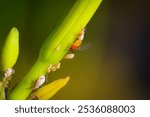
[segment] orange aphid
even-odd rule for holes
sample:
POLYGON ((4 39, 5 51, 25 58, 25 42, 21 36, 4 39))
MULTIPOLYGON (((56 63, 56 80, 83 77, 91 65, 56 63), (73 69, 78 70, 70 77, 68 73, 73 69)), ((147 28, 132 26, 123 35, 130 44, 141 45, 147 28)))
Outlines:
POLYGON ((83 30, 80 32, 78 37, 71 46, 70 49, 72 51, 80 47, 82 43, 83 38, 84 40, 85 29, 81 29, 83 30))

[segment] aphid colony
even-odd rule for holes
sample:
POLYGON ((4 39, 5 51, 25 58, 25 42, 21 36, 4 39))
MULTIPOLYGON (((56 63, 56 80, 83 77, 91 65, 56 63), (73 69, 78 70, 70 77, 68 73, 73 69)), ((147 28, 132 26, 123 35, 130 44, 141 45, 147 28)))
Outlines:
POLYGON ((9 68, 5 71, 3 80, 4 86, 4 87, 8 87, 9 83, 9 81, 10 81, 13 74, 14 74, 15 70, 11 68, 9 68))
MULTIPOLYGON (((43 75, 39 77, 36 81, 34 85, 33 90, 38 90, 36 89, 40 88, 40 86, 41 86, 45 83, 46 79, 46 77, 47 76, 43 75)), ((55 71, 60 68, 60 63, 54 65, 50 65, 48 68, 47 74, 48 73, 52 72, 50 71, 55 71)))
MULTIPOLYGON (((83 28, 80 33, 79 33, 77 38, 71 46, 70 49, 72 53, 68 54, 67 53, 64 57, 64 59, 70 59, 74 58, 75 54, 74 56, 73 50, 74 51, 80 47, 84 38, 85 30, 84 28, 83 28)), ((33 90, 37 90, 41 85, 45 83, 46 80, 45 75, 43 75, 39 77, 36 81, 34 85, 33 90)), ((58 63, 54 65, 50 65, 48 68, 47 74, 48 73, 52 72, 50 71, 55 71, 60 68, 61 63, 58 63)), ((58 50, 60 49, 60 46, 59 46, 55 49, 58 50)))
MULTIPOLYGON (((85 30, 86 29, 82 29, 80 33, 79 33, 77 38, 71 46, 70 49, 72 53, 66 54, 64 57, 64 59, 70 59, 74 58, 75 54, 74 56, 73 50, 74 51, 80 47, 84 38, 85 30)), ((45 83, 46 79, 45 75, 43 75, 39 76, 39 77, 35 82, 33 88, 33 90, 36 90, 41 87, 40 86, 45 83)), ((11 78, 11 77, 14 73, 15 71, 14 70, 9 68, 9 69, 6 70, 4 74, 4 81, 5 79, 8 83, 8 79, 11 78)), ((50 65, 48 68, 47 74, 48 73, 52 72, 50 71, 55 71, 60 68, 61 63, 58 63, 54 65, 50 65)), ((60 49, 60 46, 59 46, 55 49, 58 50, 60 49)))
POLYGON ((10 68, 6 70, 4 74, 4 78, 9 78, 13 75, 11 74, 14 74, 15 70, 14 70, 10 68))

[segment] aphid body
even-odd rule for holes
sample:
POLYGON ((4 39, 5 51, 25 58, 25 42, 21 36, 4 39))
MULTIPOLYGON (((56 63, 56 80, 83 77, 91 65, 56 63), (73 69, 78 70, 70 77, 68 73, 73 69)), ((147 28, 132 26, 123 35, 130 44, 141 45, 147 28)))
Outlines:
POLYGON ((48 73, 52 72, 50 71, 55 71, 60 68, 61 63, 56 63, 58 64, 50 65, 48 68, 48 73))
POLYGON ((6 78, 12 77, 11 76, 13 73, 14 75, 15 70, 10 68, 6 70, 4 76, 6 78))
POLYGON ((78 37, 71 46, 70 49, 72 51, 80 47, 84 38, 85 33, 85 29, 81 29, 83 30, 80 32, 78 37))
POLYGON ((75 55, 73 53, 71 54, 66 54, 64 57, 64 59, 73 59, 75 55))
POLYGON ((38 89, 41 85, 45 83, 46 80, 45 75, 43 75, 39 77, 36 81, 34 86, 34 90, 38 89))

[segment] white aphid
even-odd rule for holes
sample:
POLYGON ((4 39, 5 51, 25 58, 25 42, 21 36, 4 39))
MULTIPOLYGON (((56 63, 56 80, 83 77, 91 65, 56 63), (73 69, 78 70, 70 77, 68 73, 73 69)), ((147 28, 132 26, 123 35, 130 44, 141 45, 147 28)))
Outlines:
POLYGON ((73 53, 71 54, 66 54, 64 57, 64 59, 73 59, 75 55, 73 53))
POLYGON ((11 75, 15 73, 15 70, 11 68, 8 68, 5 72, 4 77, 7 78, 11 77, 11 75))
POLYGON ((85 29, 83 28, 81 32, 80 31, 78 39, 80 39, 82 41, 84 38, 85 33, 85 29))
POLYGON ((51 71, 53 71, 53 72, 57 70, 56 65, 54 65, 51 67, 51 71))
POLYGON ((34 90, 38 89, 41 85, 45 83, 46 80, 45 75, 43 75, 39 77, 36 81, 34 86, 34 90))

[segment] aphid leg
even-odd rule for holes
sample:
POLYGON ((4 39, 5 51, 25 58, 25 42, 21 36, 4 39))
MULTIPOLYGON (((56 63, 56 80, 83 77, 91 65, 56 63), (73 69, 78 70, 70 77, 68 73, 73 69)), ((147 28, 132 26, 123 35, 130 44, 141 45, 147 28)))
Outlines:
POLYGON ((30 80, 32 84, 30 87, 26 87, 26 89, 30 89, 34 90, 35 82, 37 81, 34 81, 30 79, 30 80))

